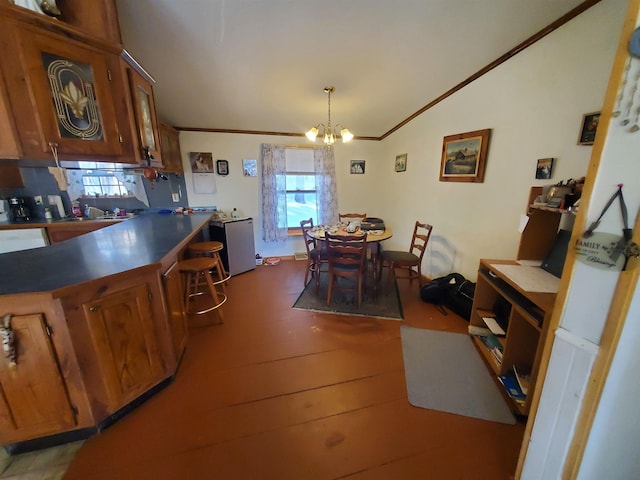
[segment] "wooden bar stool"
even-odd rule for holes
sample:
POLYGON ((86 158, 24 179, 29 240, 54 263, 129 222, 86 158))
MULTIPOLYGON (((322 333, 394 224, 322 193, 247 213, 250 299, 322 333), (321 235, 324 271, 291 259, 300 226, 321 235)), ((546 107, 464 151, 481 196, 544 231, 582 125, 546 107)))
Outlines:
POLYGON ((216 278, 213 283, 216 285, 222 285, 223 290, 226 294, 226 283, 230 278, 230 274, 225 269, 219 253, 225 246, 220 241, 206 241, 204 242, 197 242, 189 245, 188 250, 191 256, 196 257, 208 257, 214 259, 216 263, 214 268, 212 270, 216 278))
POLYGON ((212 269, 216 266, 216 260, 210 257, 197 257, 179 261, 178 266, 179 270, 186 275, 184 298, 184 302, 185 312, 190 315, 202 315, 217 309, 221 324, 223 321, 223 313, 220 307, 227 301, 227 296, 223 293, 218 291, 210 273, 212 269))

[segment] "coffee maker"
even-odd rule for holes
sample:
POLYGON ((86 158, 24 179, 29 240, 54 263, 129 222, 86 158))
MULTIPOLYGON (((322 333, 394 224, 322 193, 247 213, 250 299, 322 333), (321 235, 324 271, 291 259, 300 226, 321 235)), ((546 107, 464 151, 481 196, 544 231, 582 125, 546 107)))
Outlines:
POLYGON ((25 205, 25 199, 18 197, 11 197, 9 201, 11 211, 11 215, 14 222, 25 222, 30 220, 31 218, 29 209, 25 205))

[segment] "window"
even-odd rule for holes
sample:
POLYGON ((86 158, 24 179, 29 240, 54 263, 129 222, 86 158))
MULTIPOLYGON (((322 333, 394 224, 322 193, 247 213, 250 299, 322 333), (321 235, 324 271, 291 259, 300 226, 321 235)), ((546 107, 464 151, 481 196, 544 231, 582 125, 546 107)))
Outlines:
POLYGON ((90 173, 85 173, 82 178, 85 196, 113 197, 116 196, 125 196, 127 193, 127 188, 113 175, 108 174, 108 172, 94 172, 90 173))
POLYGON ((300 221, 312 218, 316 225, 318 216, 317 208, 316 179, 314 168, 314 154, 312 149, 300 148, 288 148, 285 150, 286 172, 287 224, 288 229, 300 229, 300 221))

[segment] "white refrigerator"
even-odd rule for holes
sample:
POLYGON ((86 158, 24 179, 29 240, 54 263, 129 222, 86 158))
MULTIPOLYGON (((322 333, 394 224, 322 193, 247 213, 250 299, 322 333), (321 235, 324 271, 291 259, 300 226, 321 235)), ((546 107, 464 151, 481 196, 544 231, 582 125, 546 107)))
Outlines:
POLYGON ((220 253, 225 269, 233 276, 256 268, 253 221, 252 218, 241 218, 239 219, 218 220, 210 222, 210 234, 211 240, 221 241, 224 245, 224 249, 220 253))

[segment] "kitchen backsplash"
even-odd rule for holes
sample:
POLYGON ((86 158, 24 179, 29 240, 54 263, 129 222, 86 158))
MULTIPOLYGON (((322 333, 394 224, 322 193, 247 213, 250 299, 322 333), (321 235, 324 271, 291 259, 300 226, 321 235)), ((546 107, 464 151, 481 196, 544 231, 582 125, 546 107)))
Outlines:
MULTIPOLYGON (((184 176, 166 173, 167 180, 158 178, 152 189, 148 180, 141 177, 149 202, 149 207, 135 198, 99 198, 83 197, 79 200, 83 207, 84 204, 98 208, 104 211, 112 211, 116 208, 125 209, 129 211, 140 209, 174 208, 188 205, 184 176), (173 201, 174 193, 180 197, 178 202, 173 201)), ((13 196, 31 199, 36 196, 42 196, 43 204, 38 206, 34 204, 28 205, 33 218, 45 219, 44 208, 50 206, 48 202, 48 195, 60 195, 67 214, 71 213, 72 203, 66 191, 60 191, 55 179, 49 172, 47 168, 35 167, 20 167, 25 187, 21 188, 0 188, 0 199, 8 199, 13 196)))

